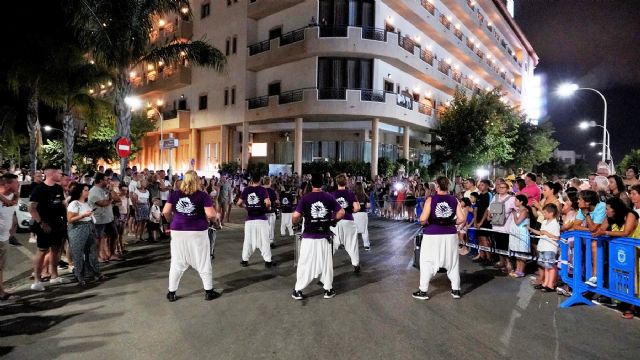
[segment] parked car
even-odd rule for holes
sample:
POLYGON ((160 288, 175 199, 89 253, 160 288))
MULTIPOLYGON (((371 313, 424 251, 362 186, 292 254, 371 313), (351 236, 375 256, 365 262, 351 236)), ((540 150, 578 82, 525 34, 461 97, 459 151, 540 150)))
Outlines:
POLYGON ((16 215, 18 228, 21 230, 29 230, 32 218, 29 209, 29 200, 21 198, 19 201, 18 206, 16 206, 15 213, 16 215))

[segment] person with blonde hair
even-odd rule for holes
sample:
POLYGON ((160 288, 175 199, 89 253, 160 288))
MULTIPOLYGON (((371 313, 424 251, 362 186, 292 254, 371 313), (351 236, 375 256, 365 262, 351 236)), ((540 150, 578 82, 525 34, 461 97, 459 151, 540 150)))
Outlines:
POLYGON ((217 215, 211 199, 207 193, 199 190, 199 179, 197 173, 193 170, 189 170, 185 174, 178 190, 171 193, 163 209, 163 214, 171 226, 171 259, 169 275, 169 284, 167 299, 172 302, 177 300, 176 292, 182 275, 190 266, 198 272, 202 280, 205 293, 205 300, 209 301, 221 296, 213 288, 212 270, 210 254, 210 244, 208 234, 209 223, 215 219, 217 215))

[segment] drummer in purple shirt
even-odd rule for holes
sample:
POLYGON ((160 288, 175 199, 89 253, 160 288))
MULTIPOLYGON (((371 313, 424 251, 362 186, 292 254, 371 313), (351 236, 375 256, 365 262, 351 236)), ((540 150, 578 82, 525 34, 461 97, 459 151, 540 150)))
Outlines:
POLYGON ((336 177, 336 182, 338 186, 338 190, 334 191, 332 194, 345 212, 344 218, 338 222, 336 226, 333 230, 336 235, 334 242, 334 250, 338 249, 342 244, 350 257, 355 273, 360 273, 360 268, 359 253, 357 233, 357 227, 354 220, 353 213, 360 212, 360 205, 354 193, 346 188, 347 182, 347 178, 345 174, 341 174, 336 177))
POLYGON ((267 190, 260 185, 260 176, 257 174, 252 175, 251 184, 243 190, 237 203, 238 206, 247 208, 247 216, 244 229, 244 239, 241 265, 244 267, 248 266, 249 259, 256 249, 260 249, 263 258, 265 262, 265 267, 269 268, 276 265, 272 260, 269 236, 269 226, 266 214, 267 210, 271 207, 271 202, 267 190))
POLYGON ((314 174, 311 179, 312 191, 300 199, 293 215, 293 222, 298 223, 304 218, 304 229, 300 246, 300 255, 297 267, 297 280, 291 297, 296 300, 301 300, 305 298, 302 292, 311 282, 315 278, 319 277, 325 291, 324 298, 329 299, 335 296, 337 292, 332 288, 333 278, 333 247, 331 241, 333 235, 330 229, 331 224, 343 218, 345 212, 332 195, 322 191, 323 177, 319 174, 314 174))
POLYGON ((447 274, 451 282, 452 289, 451 294, 454 299, 461 298, 459 265, 458 242, 456 224, 463 224, 466 219, 464 209, 453 195, 448 193, 450 181, 447 177, 441 176, 436 179, 436 193, 426 200, 423 211, 420 217, 420 222, 423 226, 423 238, 420 250, 420 279, 419 290, 413 293, 414 298, 422 300, 430 299, 427 293, 430 280, 441 267, 447 269, 447 274))

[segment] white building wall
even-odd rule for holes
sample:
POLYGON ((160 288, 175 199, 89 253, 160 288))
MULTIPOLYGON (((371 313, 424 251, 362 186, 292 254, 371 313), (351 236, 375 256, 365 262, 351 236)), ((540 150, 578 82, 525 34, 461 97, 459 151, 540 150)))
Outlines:
POLYGON ((397 86, 400 85, 400 91, 408 90, 410 92, 416 91, 423 97, 430 95, 431 100, 435 99, 438 103, 447 101, 453 97, 433 87, 414 77, 379 59, 375 59, 374 62, 374 76, 373 81, 374 85, 374 89, 384 89, 384 81, 387 80, 394 82, 394 92, 396 92, 397 86), (390 80, 388 77, 389 73, 391 76, 390 80))
POLYGON ((282 33, 285 33, 305 27, 309 25, 312 16, 317 18, 318 10, 318 0, 308 0, 304 2, 264 18, 259 20, 257 23, 257 38, 255 42, 266 40, 269 38, 269 30, 282 26, 282 33))
POLYGON ((317 57, 312 57, 281 65, 256 72, 256 96, 268 95, 268 85, 275 81, 281 81, 281 91, 286 91, 305 88, 315 88, 317 75, 317 57))

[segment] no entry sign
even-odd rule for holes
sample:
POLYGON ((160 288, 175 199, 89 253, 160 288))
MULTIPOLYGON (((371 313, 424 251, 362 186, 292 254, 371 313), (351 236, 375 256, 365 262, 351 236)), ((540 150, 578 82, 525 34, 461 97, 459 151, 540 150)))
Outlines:
POLYGON ((116 150, 120 158, 127 158, 131 153, 131 144, 128 138, 122 137, 120 137, 115 144, 116 150))

